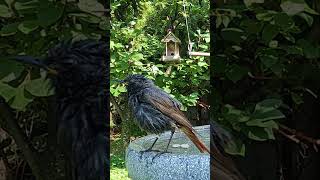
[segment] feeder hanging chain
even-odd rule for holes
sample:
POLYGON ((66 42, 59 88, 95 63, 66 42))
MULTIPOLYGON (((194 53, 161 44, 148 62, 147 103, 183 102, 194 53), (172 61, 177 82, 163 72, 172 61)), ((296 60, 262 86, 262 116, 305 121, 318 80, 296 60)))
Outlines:
POLYGON ((189 42, 188 47, 188 51, 191 52, 192 50, 193 43, 191 42, 189 32, 188 21, 186 9, 186 5, 185 0, 183 0, 184 15, 185 17, 186 25, 187 29, 188 41, 189 42))

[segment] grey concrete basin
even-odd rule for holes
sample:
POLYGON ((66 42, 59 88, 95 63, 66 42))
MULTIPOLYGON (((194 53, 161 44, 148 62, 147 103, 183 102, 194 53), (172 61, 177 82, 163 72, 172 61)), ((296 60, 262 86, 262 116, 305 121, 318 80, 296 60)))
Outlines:
MULTIPOLYGON (((210 180, 210 157, 208 153, 200 153, 198 149, 193 144, 183 133, 177 130, 173 137, 169 147, 169 153, 167 153, 156 156, 160 152, 146 152, 141 154, 140 152, 149 148, 157 136, 155 135, 149 135, 132 141, 129 145, 126 152, 126 165, 129 175, 132 180, 210 180)), ((198 136, 204 141, 208 148, 210 147, 210 125, 202 126, 195 127, 198 136)), ((164 151, 170 136, 170 132, 168 131, 160 135, 158 140, 153 149, 155 150, 164 151)))

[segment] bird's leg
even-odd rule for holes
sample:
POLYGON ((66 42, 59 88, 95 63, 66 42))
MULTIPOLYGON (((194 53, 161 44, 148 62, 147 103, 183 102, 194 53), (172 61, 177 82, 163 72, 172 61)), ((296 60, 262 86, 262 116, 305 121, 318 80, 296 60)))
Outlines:
MULTIPOLYGON (((140 151, 140 160, 141 158, 143 153, 152 151, 152 149, 157 141, 158 139, 158 137, 156 137, 156 138, 152 145, 150 145, 152 146, 147 149, 142 151, 140 151)), ((156 151, 155 149, 154 151, 156 151)))
POLYGON ((170 136, 169 141, 165 150, 164 153, 168 152, 169 145, 172 139, 174 132, 175 134, 175 129, 174 127, 171 131, 171 135, 170 136))
POLYGON ((168 152, 169 145, 172 139, 173 135, 175 132, 175 128, 172 128, 171 130, 171 134, 169 140, 169 141, 165 150, 166 151, 161 152, 155 155, 157 156, 153 157, 152 161, 157 157, 163 154, 168 152))
POLYGON ((152 145, 150 145, 152 146, 147 149, 143 151, 140 152, 146 152, 151 151, 156 142, 157 142, 158 138, 157 136, 156 138, 152 145))

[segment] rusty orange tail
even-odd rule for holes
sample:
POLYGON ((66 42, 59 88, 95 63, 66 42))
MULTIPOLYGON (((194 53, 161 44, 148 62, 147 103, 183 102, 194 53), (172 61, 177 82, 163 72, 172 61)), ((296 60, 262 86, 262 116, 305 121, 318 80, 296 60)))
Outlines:
POLYGON ((199 150, 202 153, 206 152, 205 151, 209 153, 210 155, 210 151, 202 141, 197 137, 193 131, 194 130, 187 127, 182 127, 180 128, 187 136, 195 145, 199 150))

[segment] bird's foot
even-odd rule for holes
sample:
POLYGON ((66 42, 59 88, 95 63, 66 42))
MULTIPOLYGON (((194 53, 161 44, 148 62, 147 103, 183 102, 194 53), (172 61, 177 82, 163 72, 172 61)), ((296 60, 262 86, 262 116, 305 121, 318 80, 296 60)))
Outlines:
POLYGON ((141 151, 140 152, 140 159, 141 159, 143 154, 146 152, 161 152, 158 150, 152 150, 152 148, 149 148, 149 149, 141 151))
POLYGON ((159 150, 159 154, 158 152, 152 159, 152 163, 156 157, 158 157, 163 154, 168 153, 170 152, 166 151, 160 152, 159 150))

